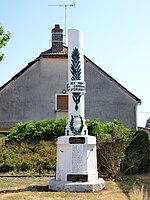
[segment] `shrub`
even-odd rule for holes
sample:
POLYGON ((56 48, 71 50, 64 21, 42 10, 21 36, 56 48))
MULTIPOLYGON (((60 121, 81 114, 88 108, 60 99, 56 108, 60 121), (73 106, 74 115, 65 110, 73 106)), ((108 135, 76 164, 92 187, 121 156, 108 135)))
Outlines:
POLYGON ((134 131, 133 134, 133 139, 131 143, 127 148, 125 152, 126 155, 123 161, 123 168, 124 172, 129 173, 127 174, 132 174, 149 172, 150 168, 150 143, 148 138, 148 134, 145 131, 141 130, 139 131, 134 131))
POLYGON ((94 119, 92 120, 87 120, 86 123, 88 130, 88 134, 93 136, 97 136, 99 134, 100 130, 100 126, 101 124, 99 120, 98 119, 94 119))
POLYGON ((99 122, 97 126, 98 130, 97 135, 97 148, 98 162, 98 166, 99 172, 103 174, 107 174, 107 176, 117 179, 120 179, 122 174, 121 171, 121 161, 124 156, 124 154, 125 150, 130 143, 132 139, 131 135, 129 130, 124 127, 122 123, 117 120, 114 120, 114 122, 110 122, 103 124, 99 122))
POLYGON ((41 141, 37 144, 33 144, 22 143, 18 145, 18 143, 8 144, 5 146, 0 146, 0 171, 1 173, 10 172, 12 171, 16 173, 25 171, 24 172, 31 171, 35 173, 40 173, 44 171, 51 172, 49 171, 54 171, 56 166, 56 144, 53 142, 43 141, 41 141))
POLYGON ((35 121, 29 121, 25 123, 19 122, 16 127, 13 128, 11 133, 5 138, 10 141, 11 140, 23 141, 44 140, 56 140, 58 136, 64 135, 64 131, 67 124, 67 120, 65 119, 59 119, 55 120, 51 120, 35 121))
MULTIPOLYGON (((7 144, 5 147, 0 147, 0 171, 10 171, 14 170, 19 171, 25 171, 32 170, 37 172, 41 172, 44 170, 54 170, 56 163, 56 144, 52 142, 45 142, 48 141, 55 141, 59 136, 64 135, 65 128, 67 124, 67 119, 59 119, 57 120, 29 121, 25 123, 19 123, 7 137, 7 141, 11 141, 12 145, 7 144), (12 143, 13 140, 19 141, 19 143, 12 143), (33 144, 33 141, 38 144, 37 145, 33 144)), ((130 131, 124 127, 122 123, 116 120, 112 121, 114 122, 102 123, 97 119, 92 120, 87 120, 86 122, 88 129, 89 135, 96 136, 97 140, 97 151, 98 169, 100 174, 106 174, 110 177, 117 179, 121 177, 121 173, 126 171, 130 173, 139 173, 147 171, 150 167, 150 145, 148 142, 147 134, 139 131, 130 131), (122 162, 123 170, 121 170, 121 164, 122 162)))
POLYGON ((14 159, 15 159, 15 155, 13 151, 10 151, 8 147, 6 146, 0 146, 0 172, 6 172, 13 171, 15 166, 14 159))

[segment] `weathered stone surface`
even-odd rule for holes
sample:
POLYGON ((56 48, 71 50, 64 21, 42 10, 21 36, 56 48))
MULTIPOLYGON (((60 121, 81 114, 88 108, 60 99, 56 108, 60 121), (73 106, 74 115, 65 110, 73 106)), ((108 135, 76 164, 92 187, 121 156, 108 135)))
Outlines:
POLYGON ((93 192, 101 190, 105 188, 105 181, 101 178, 100 177, 97 181, 83 182, 73 182, 63 181, 59 181, 54 178, 50 180, 49 185, 49 189, 52 191, 56 191, 61 192, 59 191, 70 192, 93 192))
POLYGON ((81 177, 83 174, 83 176, 87 176, 87 181, 94 181, 98 180, 97 164, 96 145, 96 138, 93 136, 85 135, 87 136, 64 136, 58 137, 57 150, 57 155, 56 174, 56 180, 65 181, 67 181, 67 177, 68 175, 72 175, 76 176, 77 175, 81 177), (84 144, 70 144, 69 140, 70 141, 73 138, 77 138, 79 141, 79 137, 84 138, 84 144))

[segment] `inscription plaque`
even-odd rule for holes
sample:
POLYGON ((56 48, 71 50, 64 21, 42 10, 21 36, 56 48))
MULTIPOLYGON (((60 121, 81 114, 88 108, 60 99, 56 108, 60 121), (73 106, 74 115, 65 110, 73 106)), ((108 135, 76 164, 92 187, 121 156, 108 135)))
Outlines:
POLYGON ((78 182, 78 181, 83 182, 87 182, 88 180, 88 175, 72 174, 68 174, 67 177, 67 181, 78 182))
POLYGON ((79 144, 72 144, 72 173, 78 174, 82 173, 83 169, 84 165, 83 167, 83 145, 79 144))
POLYGON ((85 142, 85 138, 83 137, 70 137, 69 139, 69 143, 72 144, 84 144, 85 142))

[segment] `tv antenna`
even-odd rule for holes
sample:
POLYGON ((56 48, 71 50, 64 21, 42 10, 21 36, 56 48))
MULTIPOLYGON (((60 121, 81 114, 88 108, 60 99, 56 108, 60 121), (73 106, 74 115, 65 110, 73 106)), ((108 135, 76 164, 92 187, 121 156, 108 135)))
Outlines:
POLYGON ((64 27, 65 31, 64 38, 64 44, 66 44, 66 12, 68 7, 75 7, 75 3, 73 4, 57 4, 47 5, 49 6, 62 7, 66 8, 65 9, 65 23, 64 27))

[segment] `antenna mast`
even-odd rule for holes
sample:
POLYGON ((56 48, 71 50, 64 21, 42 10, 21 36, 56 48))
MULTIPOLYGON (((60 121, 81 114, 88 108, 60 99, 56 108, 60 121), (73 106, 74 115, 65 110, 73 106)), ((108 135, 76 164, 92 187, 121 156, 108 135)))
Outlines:
POLYGON ((50 6, 63 7, 65 8, 65 23, 64 30, 65 28, 64 40, 64 44, 66 44, 66 15, 67 7, 75 7, 75 3, 73 4, 61 4, 47 5, 50 6))

